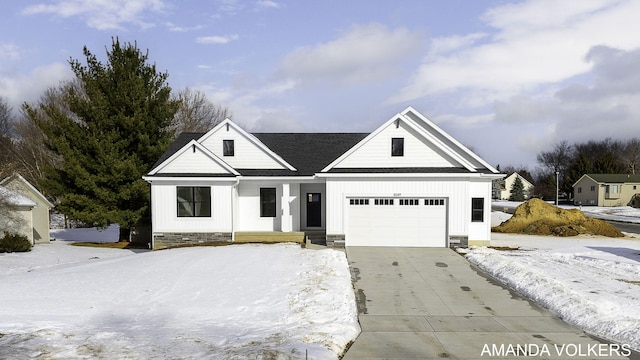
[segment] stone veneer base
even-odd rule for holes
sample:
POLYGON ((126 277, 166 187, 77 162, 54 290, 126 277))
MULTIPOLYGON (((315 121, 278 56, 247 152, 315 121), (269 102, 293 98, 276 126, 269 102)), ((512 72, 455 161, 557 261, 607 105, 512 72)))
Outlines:
POLYGON ((153 233, 153 248, 154 250, 172 247, 196 245, 207 243, 213 243, 232 242, 232 234, 229 232, 215 232, 211 233, 153 233))

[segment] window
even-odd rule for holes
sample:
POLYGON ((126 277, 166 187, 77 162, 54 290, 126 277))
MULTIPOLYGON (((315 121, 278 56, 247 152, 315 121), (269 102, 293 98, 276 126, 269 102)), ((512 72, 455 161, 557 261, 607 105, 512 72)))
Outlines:
POLYGON ((223 140, 223 156, 234 156, 234 140, 223 140))
POLYGON ((177 217, 211 217, 211 187, 179 187, 177 189, 177 217))
POLYGON ((394 199, 375 199, 374 202, 375 205, 394 205, 394 199))
POLYGON ((483 222, 484 220, 484 198, 472 198, 472 211, 471 218, 472 222, 483 222))
POLYGON ((582 188, 580 187, 578 187, 577 191, 578 189, 578 193, 582 193, 582 188))
POLYGON ((276 188, 260 188, 260 217, 276 217, 276 188))
POLYGON ((400 199, 399 201, 399 205, 419 205, 419 199, 400 199))
POLYGON ((369 199, 350 199, 350 205, 369 205, 369 199))
POLYGON ((595 187, 593 184, 590 188, 590 191, 593 192, 595 191, 595 187))
POLYGON ((404 138, 392 138, 391 149, 391 156, 404 156, 404 138))

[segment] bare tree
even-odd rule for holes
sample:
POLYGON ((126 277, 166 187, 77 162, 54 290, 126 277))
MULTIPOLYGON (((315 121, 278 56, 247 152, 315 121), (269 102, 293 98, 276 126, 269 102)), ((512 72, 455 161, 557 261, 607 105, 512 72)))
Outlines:
POLYGON ((563 140, 553 146, 553 150, 548 152, 544 152, 544 151, 537 155, 537 160, 539 163, 555 173, 556 172, 564 172, 569 166, 572 159, 572 147, 567 140, 563 140))
POLYGON ((626 142, 623 146, 622 155, 621 157, 627 166, 627 170, 632 174, 636 174, 640 165, 640 139, 636 138, 632 138, 626 142))
POLYGON ((13 130, 13 123, 12 110, 5 98, 0 97, 0 180, 13 172, 13 163, 11 157, 14 145, 12 136, 13 130))
POLYGON ((182 132, 206 132, 222 121, 226 118, 232 116, 228 108, 213 104, 202 91, 185 88, 177 96, 181 104, 179 109, 175 116, 172 127, 176 137, 182 132))

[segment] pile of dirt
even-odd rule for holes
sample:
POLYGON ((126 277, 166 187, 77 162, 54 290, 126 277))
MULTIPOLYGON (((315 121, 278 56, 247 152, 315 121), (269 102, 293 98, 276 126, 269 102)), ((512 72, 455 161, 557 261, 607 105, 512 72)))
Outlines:
POLYGON ((624 235, 609 223, 603 220, 586 217, 583 212, 577 209, 562 209, 539 199, 534 198, 525 202, 517 207, 512 217, 498 226, 493 228, 492 231, 503 233, 520 233, 536 235, 575 236, 581 234, 585 234, 600 235, 610 237, 623 237, 624 235))

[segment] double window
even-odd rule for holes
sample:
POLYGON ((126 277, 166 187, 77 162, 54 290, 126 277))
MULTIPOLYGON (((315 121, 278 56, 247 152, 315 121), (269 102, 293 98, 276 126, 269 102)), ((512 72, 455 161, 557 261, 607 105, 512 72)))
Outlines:
POLYGON ((276 217, 276 188, 260 188, 260 217, 276 217))
POLYGON ((177 217, 211 217, 211 187, 185 187, 179 186, 177 189, 177 217))

